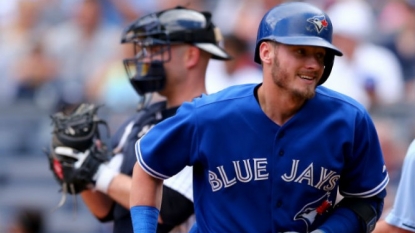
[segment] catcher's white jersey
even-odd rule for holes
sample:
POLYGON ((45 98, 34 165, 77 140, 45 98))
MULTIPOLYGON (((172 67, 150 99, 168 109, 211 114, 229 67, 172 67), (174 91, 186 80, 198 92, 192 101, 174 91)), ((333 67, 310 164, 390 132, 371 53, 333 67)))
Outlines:
MULTIPOLYGON (((180 172, 176 175, 164 181, 164 185, 178 192, 193 202, 192 174, 192 167, 187 166, 180 172)), ((122 162, 124 158, 124 154, 119 152, 122 152, 122 148, 126 146, 126 144, 130 143, 134 144, 136 139, 134 137, 132 142, 129 142, 130 137, 135 123, 134 119, 124 126, 123 133, 117 137, 117 142, 114 151, 118 154, 112 158, 109 165, 119 172, 121 170, 122 162)), ((154 126, 153 121, 152 124, 147 127, 143 127, 143 128, 138 134, 138 139, 154 126)), ((170 118, 170 115, 166 116, 170 118)))
POLYGON ((404 160, 403 168, 400 181, 397 192, 395 197, 395 201, 392 209, 390 213, 386 217, 385 221, 392 225, 396 226, 400 228, 415 232, 415 203, 414 199, 415 193, 415 139, 409 147, 406 156, 404 160))
POLYGON ((177 174, 174 176, 168 179, 164 180, 164 185, 180 193, 190 200, 193 201, 192 173, 193 173, 192 167, 188 166, 187 166, 177 174))

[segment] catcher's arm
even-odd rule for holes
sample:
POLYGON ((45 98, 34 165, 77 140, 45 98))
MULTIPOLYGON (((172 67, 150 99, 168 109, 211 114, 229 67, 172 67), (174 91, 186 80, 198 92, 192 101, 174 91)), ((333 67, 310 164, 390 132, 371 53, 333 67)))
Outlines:
POLYGON ((98 170, 97 174, 92 176, 95 181, 95 188, 86 190, 81 193, 82 198, 92 212, 99 218, 108 213, 111 208, 114 201, 118 203, 128 209, 129 205, 130 190, 132 181, 131 177, 124 174, 118 172, 120 166, 122 161, 122 155, 117 153, 110 161, 106 163, 102 164, 98 170))
POLYGON ((91 184, 89 189, 83 190, 80 193, 85 203, 93 214, 98 218, 104 218, 110 211, 114 200, 115 201, 129 209, 129 196, 131 184, 131 179, 129 176, 119 173, 118 170, 122 161, 121 154, 116 155, 108 162, 100 160, 100 156, 96 155, 100 153, 93 149, 87 151, 86 153, 78 152, 70 148, 58 147, 54 151, 62 156, 73 157, 79 158, 75 165, 75 173, 74 182, 82 181, 83 180, 91 184))
POLYGON ((99 219, 104 220, 104 218, 108 216, 108 214, 112 208, 114 201, 123 206, 124 208, 129 209, 129 204, 131 185, 132 181, 131 177, 124 174, 119 173, 113 177, 111 182, 109 184, 106 194, 100 192, 95 189, 88 189, 81 192, 81 196, 84 202, 87 206, 90 211, 99 219))
MULTIPOLYGON (((53 129, 52 136, 51 145, 47 152, 50 168, 54 176, 62 188, 63 197, 59 206, 63 205, 66 198, 67 193, 74 195, 86 190, 93 190, 97 189, 105 193, 107 190, 112 177, 118 175, 118 170, 107 166, 110 157, 106 145, 100 141, 101 137, 100 133, 98 129, 98 124, 102 124, 106 125, 106 121, 100 120, 96 113, 98 108, 91 104, 82 104, 73 109, 68 109, 58 112, 52 116, 53 129)), ((94 197, 99 203, 103 203, 101 199, 94 197)), ((100 192, 94 192, 98 196, 100 192)))
POLYGON ((105 121, 101 120, 97 115, 98 107, 91 104, 82 104, 72 109, 65 109, 56 113, 52 116, 53 130, 50 148, 47 152, 50 168, 56 179, 62 187, 63 194, 77 194, 91 186, 92 178, 87 176, 96 172, 100 163, 103 163, 109 160, 109 154, 105 144, 100 144, 99 147, 94 144, 94 141, 102 139, 98 127, 99 124, 107 125, 105 121), (84 161, 89 161, 89 168, 82 166, 84 161), (93 169, 95 171, 89 171, 86 169, 93 169))
POLYGON ((85 203, 91 212, 93 214, 99 219, 103 219, 107 216, 111 209, 113 204, 113 199, 122 203, 119 203, 128 206, 128 201, 121 199, 123 198, 129 197, 129 189, 125 188, 121 190, 119 181, 113 182, 114 179, 123 179, 126 175, 119 174, 118 170, 121 159, 119 156, 114 156, 109 162, 101 159, 100 153, 94 145, 92 148, 84 152, 80 152, 68 147, 59 147, 55 148, 54 153, 58 155, 63 159, 70 158, 74 160, 71 172, 67 174, 67 182, 77 188, 74 192, 68 192, 71 194, 76 194, 80 193, 85 203), (116 188, 110 188, 112 183, 114 187, 116 188))

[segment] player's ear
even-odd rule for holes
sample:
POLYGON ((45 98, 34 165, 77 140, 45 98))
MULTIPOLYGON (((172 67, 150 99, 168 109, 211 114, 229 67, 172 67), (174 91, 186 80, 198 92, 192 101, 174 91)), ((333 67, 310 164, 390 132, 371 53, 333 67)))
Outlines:
POLYGON ((271 43, 273 42, 266 41, 263 41, 259 46, 259 54, 261 62, 261 64, 271 64, 273 60, 274 54, 274 50, 275 46, 271 43))
POLYGON ((197 65, 199 61, 199 59, 205 54, 201 54, 204 53, 198 48, 194 46, 188 46, 188 48, 186 52, 184 57, 186 68, 191 68, 197 65))

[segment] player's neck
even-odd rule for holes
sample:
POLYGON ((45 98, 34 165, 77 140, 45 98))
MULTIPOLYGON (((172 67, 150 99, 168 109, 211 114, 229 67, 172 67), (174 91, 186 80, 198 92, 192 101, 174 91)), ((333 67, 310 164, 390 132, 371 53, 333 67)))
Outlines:
POLYGON ((189 102, 193 100, 195 98, 201 96, 201 95, 206 93, 206 90, 204 85, 196 85, 198 86, 194 86, 179 88, 175 88, 174 90, 170 90, 165 96, 167 100, 167 108, 179 106, 185 102, 189 102))
POLYGON ((273 121, 277 124, 281 126, 294 116, 297 111, 301 108, 302 104, 296 103, 298 102, 293 102, 291 98, 286 95, 281 95, 276 93, 275 90, 265 90, 270 87, 263 85, 258 88, 258 101, 263 112, 273 121))

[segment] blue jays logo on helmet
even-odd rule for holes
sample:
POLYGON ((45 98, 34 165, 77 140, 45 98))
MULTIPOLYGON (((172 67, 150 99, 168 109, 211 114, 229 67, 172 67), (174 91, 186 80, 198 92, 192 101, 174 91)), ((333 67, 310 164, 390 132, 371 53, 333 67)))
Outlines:
POLYGON ((315 16, 306 20, 311 23, 315 26, 315 27, 318 33, 320 33, 323 29, 327 28, 327 27, 329 24, 324 15, 318 15, 320 16, 315 16))
POLYGON ((328 200, 329 194, 330 193, 327 193, 320 198, 319 199, 309 203, 306 205, 295 215, 294 220, 302 220, 306 224, 308 231, 310 227, 319 215, 321 215, 325 213, 332 206, 332 202, 328 200))

